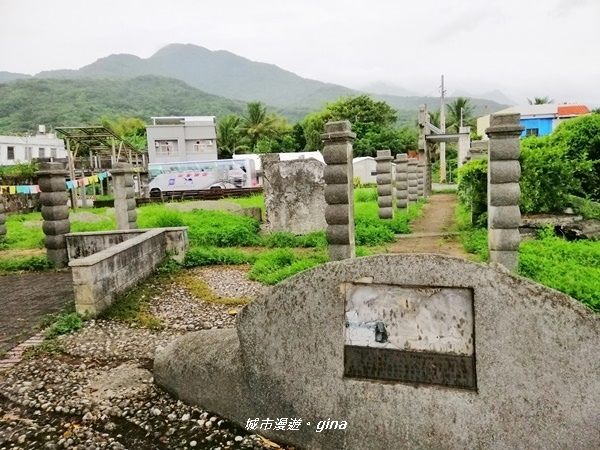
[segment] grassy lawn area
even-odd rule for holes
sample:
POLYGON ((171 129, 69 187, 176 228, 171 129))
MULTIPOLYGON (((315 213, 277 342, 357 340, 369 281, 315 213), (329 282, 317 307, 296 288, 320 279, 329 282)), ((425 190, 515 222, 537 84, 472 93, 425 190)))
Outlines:
MULTIPOLYGON (((254 264, 250 277, 266 284, 274 284, 302 270, 327 261, 327 245, 324 231, 298 236, 284 232, 260 234, 260 223, 253 218, 235 215, 224 211, 197 210, 184 212, 169 208, 164 204, 152 204, 139 207, 138 226, 144 228, 187 226, 191 248, 184 266, 191 267, 220 264, 254 264)), ((355 189, 355 223, 357 256, 387 252, 386 244, 394 242, 396 234, 410 233, 409 222, 420 215, 424 201, 412 206, 408 212, 397 212, 393 220, 385 221, 378 218, 377 194, 375 188, 355 189)), ((40 212, 22 215, 12 215, 7 218, 7 236, 0 244, 0 273, 28 270, 45 270, 52 267, 42 254, 23 255, 19 252, 34 252, 38 249, 43 252, 43 235, 40 212)), ((103 219, 98 221, 72 221, 71 232, 116 230, 115 214, 106 208, 77 210, 85 215, 93 214, 103 219)), ((236 203, 243 207, 260 207, 264 212, 264 196, 255 195, 251 197, 221 200, 236 203)))
MULTIPOLYGON (((524 241, 520 244, 518 273, 539 283, 567 294, 579 300, 596 311, 600 313, 600 241, 574 241, 570 242, 554 236, 553 231, 549 232, 542 230, 539 234, 539 239, 524 241)), ((457 223, 461 236, 461 240, 464 250, 477 256, 476 261, 487 262, 489 257, 488 251, 487 228, 473 227, 470 222, 470 212, 460 204, 457 209, 457 223)))

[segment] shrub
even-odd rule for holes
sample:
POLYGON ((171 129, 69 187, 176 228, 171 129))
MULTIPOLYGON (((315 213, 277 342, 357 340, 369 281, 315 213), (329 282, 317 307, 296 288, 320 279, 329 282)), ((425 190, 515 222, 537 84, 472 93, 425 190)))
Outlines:
POLYGON ((459 182, 458 193, 459 201, 470 209, 472 216, 472 221, 475 222, 487 211, 487 159, 482 158, 470 161, 461 167, 458 172, 459 182))
POLYGON ((249 257, 239 250, 231 249, 225 249, 214 247, 192 247, 187 251, 184 261, 184 266, 189 268, 194 267, 214 265, 237 265, 249 262, 249 257))
POLYGON ((521 141, 521 154, 520 158, 522 175, 520 179, 521 195, 519 204, 522 212, 553 212, 562 211, 567 203, 567 193, 579 190, 580 183, 574 178, 573 163, 567 159, 566 152, 559 147, 551 145, 550 137, 531 137, 521 141))

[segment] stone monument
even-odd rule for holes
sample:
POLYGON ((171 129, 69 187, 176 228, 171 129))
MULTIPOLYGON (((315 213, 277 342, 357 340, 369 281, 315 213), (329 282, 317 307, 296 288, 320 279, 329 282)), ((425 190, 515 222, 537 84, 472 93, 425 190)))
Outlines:
POLYGON ((68 200, 66 189, 66 179, 67 171, 62 163, 54 162, 40 164, 40 169, 37 173, 40 192, 41 212, 43 220, 42 228, 45 235, 44 244, 46 248, 48 259, 58 268, 65 267, 68 263, 68 258, 66 240, 66 236, 70 231, 68 200))
POLYGON ((135 172, 132 165, 125 163, 116 163, 111 170, 114 186, 114 204, 118 231, 119 230, 137 229, 137 217, 133 175, 135 172))
POLYGON ((408 210, 408 158, 406 153, 396 154, 396 199, 397 203, 396 205, 399 210, 408 210))
POLYGON ((376 176, 379 212, 379 218, 384 219, 394 219, 394 209, 393 202, 394 198, 393 194, 392 175, 392 158, 390 150, 377 151, 376 164, 377 178, 376 176))
POLYGON ((329 257, 331 261, 354 258, 355 254, 354 221, 353 167, 353 152, 352 143, 356 136, 351 130, 350 121, 328 122, 325 126, 325 133, 320 136, 324 143, 323 157, 327 165, 324 170, 325 188, 325 198, 327 205, 325 212, 325 217, 327 225, 326 235, 329 246, 329 257))
POLYGON ((407 162, 408 172, 407 178, 408 180, 408 200, 409 204, 417 203, 418 197, 418 193, 417 164, 417 160, 413 158, 408 158, 408 164, 407 162))
POLYGON ((489 137, 488 172, 488 244, 490 256, 490 262, 495 262, 503 265, 511 271, 516 271, 518 267, 518 253, 520 242, 520 236, 519 227, 521 223, 521 216, 519 207, 520 189, 519 182, 521 171, 519 159, 520 151, 520 136, 524 128, 520 123, 520 114, 495 114, 490 117, 490 127, 485 131, 489 137))

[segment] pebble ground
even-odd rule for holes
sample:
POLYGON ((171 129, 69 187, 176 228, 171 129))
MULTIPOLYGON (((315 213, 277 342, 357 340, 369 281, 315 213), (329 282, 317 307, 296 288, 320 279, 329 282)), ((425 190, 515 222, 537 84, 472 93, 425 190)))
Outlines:
MULTIPOLYGON (((284 448, 257 435, 252 434, 207 411, 182 403, 164 392, 153 383, 152 368, 154 352, 182 334, 198 330, 234 327, 236 314, 240 307, 206 302, 193 296, 184 286, 174 282, 161 286, 159 293, 152 298, 150 310, 166 327, 159 330, 146 329, 111 320, 90 320, 76 333, 59 337, 58 341, 64 349, 62 353, 23 359, 11 367, 0 368, 0 450, 51 449, 75 449, 84 450, 107 449, 211 449, 218 450, 284 448)), ((247 280, 245 270, 238 268, 205 268, 191 270, 189 274, 206 282, 215 295, 232 298, 253 298, 266 290, 264 286, 247 280)), ((21 355, 19 351, 10 353, 10 357, 21 355)))

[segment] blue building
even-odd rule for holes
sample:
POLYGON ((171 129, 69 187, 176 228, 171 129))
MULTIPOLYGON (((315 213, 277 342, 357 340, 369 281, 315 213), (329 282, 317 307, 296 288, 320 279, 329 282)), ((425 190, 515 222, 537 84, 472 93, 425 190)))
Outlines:
MULTIPOLYGON (((591 113, 585 105, 569 105, 543 104, 541 105, 532 105, 514 106, 498 112, 495 114, 504 114, 517 113, 521 114, 520 124, 526 128, 520 137, 535 136, 543 136, 548 135, 563 121, 571 118, 591 113)), ((490 119, 490 115, 478 118, 477 123, 477 133, 487 140, 485 133, 485 129, 489 127, 490 119)))

